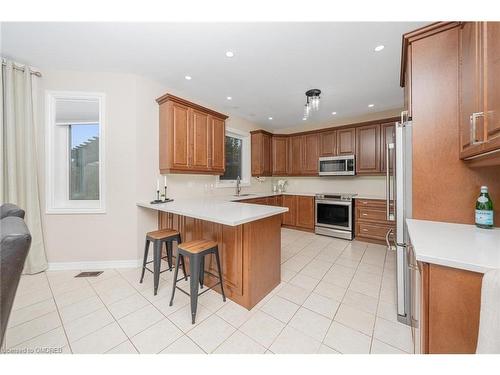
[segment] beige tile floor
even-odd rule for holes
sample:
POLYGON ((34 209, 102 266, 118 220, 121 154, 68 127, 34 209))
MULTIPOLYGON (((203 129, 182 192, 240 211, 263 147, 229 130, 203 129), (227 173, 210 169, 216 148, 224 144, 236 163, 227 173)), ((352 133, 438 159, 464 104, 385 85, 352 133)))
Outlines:
POLYGON ((31 276, 22 276, 6 336, 6 349, 62 348, 61 353, 351 353, 409 353, 412 349, 410 328, 396 321, 395 294, 395 253, 382 246, 355 241, 351 242, 287 229, 282 229, 282 283, 254 308, 250 312, 231 301, 223 303, 220 295, 212 291, 200 297, 196 324, 191 326, 188 297, 178 292, 173 306, 169 307, 172 273, 168 272, 162 274, 158 296, 153 296, 152 275, 147 272, 144 284, 139 284, 140 269, 125 269, 107 270, 97 278, 73 278, 78 271, 53 271, 31 276))

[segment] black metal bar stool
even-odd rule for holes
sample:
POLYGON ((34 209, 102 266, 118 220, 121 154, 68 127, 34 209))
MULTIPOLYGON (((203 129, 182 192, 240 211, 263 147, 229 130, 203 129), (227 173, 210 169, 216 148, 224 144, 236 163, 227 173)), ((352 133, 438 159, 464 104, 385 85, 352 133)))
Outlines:
MULTIPOLYGON (((172 242, 176 241, 178 245, 181 243, 181 237, 178 231, 170 229, 160 229, 162 230, 151 231, 146 234, 146 238, 143 263, 141 278, 140 283, 144 282, 143 281, 145 270, 153 273, 154 277, 154 295, 156 295, 158 290, 160 274, 167 271, 167 270, 161 271, 161 260, 166 258, 168 263, 168 270, 172 270, 172 253, 173 249, 172 242), (154 253, 153 254, 153 259, 154 260, 147 262, 150 242, 153 242, 154 253), (165 243, 167 256, 161 257, 162 245, 163 243, 165 243), (153 272, 146 266, 150 263, 153 263, 154 269, 153 272)), ((184 276, 187 281, 186 270, 185 272, 184 262, 182 261, 184 276)))
POLYGON ((178 245, 178 255, 175 269, 170 306, 172 306, 175 294, 175 290, 178 289, 190 297, 191 301, 191 306, 192 324, 195 323, 198 296, 206 292, 220 284, 223 301, 226 302, 223 286, 223 282, 217 242, 209 240, 193 240, 178 245), (184 268, 184 257, 189 258, 190 274, 190 293, 188 293, 176 285, 178 280, 177 278, 180 263, 182 259, 182 265, 184 268), (204 270, 204 256, 211 254, 215 254, 218 272, 218 276, 208 271, 204 270), (204 273, 207 273, 219 279, 219 281, 204 291, 198 294, 198 284, 203 288, 204 273))

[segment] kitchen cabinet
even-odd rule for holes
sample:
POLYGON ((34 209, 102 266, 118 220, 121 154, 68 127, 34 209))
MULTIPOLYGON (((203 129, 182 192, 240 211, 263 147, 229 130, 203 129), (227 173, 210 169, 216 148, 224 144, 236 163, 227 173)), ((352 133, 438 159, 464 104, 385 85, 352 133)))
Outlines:
POLYGON ((355 235, 356 239, 368 242, 383 244, 386 245, 386 237, 391 230, 391 235, 395 235, 395 221, 387 221, 386 210, 386 204, 385 200, 373 199, 355 199, 355 235))
MULTIPOLYGON (((395 122, 387 122, 389 123, 384 123, 380 125, 381 140, 380 153, 380 163, 381 165, 380 170, 382 173, 386 173, 387 153, 389 144, 395 144, 395 122)), ((388 153, 390 158, 389 163, 390 171, 392 171, 394 158, 394 154, 395 148, 388 153)))
POLYGON ((296 221, 295 226, 312 231, 314 230, 315 224, 315 202, 314 197, 308 196, 296 196, 296 204, 297 208, 296 215, 296 221))
POLYGON ((167 94, 157 99, 159 106, 159 165, 161 173, 189 173, 212 174, 223 174, 225 169, 224 143, 225 137, 225 122, 227 116, 172 95, 167 94))
POLYGON ((420 303, 418 307, 418 315, 413 317, 413 332, 419 337, 414 337, 416 345, 415 351, 426 354, 456 354, 475 353, 478 339, 482 280, 483 274, 429 263, 418 262, 412 266, 412 272, 418 272, 419 287, 415 292, 419 293, 416 299, 420 303))
POLYGON ((297 207, 297 201, 296 196, 292 195, 283 195, 282 198, 282 203, 283 207, 288 207, 289 211, 283 214, 282 220, 282 224, 286 226, 296 227, 297 207))
POLYGON ((349 128, 345 129, 341 129, 337 130, 337 150, 336 155, 351 155, 355 154, 355 150, 356 144, 355 139, 356 133, 355 128, 349 128))
POLYGON ((319 133, 305 134, 302 139, 303 144, 303 148, 302 155, 303 153, 302 170, 302 174, 307 175, 317 175, 318 173, 319 144, 319 133))
POLYGON ((356 140, 357 144, 356 149, 356 174, 376 174, 380 173, 380 125, 377 124, 359 127, 356 128, 356 140))
POLYGON ((500 151, 500 85, 498 78, 500 71, 500 22, 464 22, 459 31, 459 49, 460 111, 459 115, 460 137, 460 159, 471 160, 490 155, 497 158, 500 151))
POLYGON ((210 149, 210 160, 209 164, 212 171, 217 172, 223 174, 225 170, 225 122, 221 119, 210 115, 209 119, 210 123, 211 138, 210 149))
POLYGON ((303 141, 302 136, 290 136, 289 139, 289 167, 288 174, 293 175, 301 175, 302 171, 303 159, 304 158, 303 153, 303 141))
POLYGON ((287 170, 288 161, 288 137, 282 136, 272 136, 272 176, 286 176, 288 169, 287 170))
POLYGON ((252 176, 260 177, 261 176, 271 176, 271 140, 272 134, 264 131, 257 131, 251 132, 251 172, 252 176))
POLYGON ((320 142, 320 156, 325 157, 332 156, 336 156, 336 131, 329 131, 327 132, 322 132, 319 134, 320 142))

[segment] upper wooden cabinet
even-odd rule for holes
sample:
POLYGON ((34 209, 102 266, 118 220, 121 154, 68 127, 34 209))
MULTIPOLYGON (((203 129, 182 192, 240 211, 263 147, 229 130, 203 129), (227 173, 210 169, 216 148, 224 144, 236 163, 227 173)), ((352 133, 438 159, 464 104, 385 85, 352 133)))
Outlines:
POLYGON ((320 156, 335 156, 336 154, 336 131, 330 131, 326 132, 323 132, 319 134, 320 142, 320 156))
POLYGON ((356 173, 366 175, 378 175, 385 171, 385 165, 384 152, 386 143, 393 143, 393 132, 387 130, 400 118, 389 118, 380 120, 367 122, 345 126, 291 134, 272 134, 262 130, 252 131, 251 159, 253 176, 318 176, 318 161, 320 157, 325 157, 341 155, 356 155, 357 168, 356 173))
POLYGON ((336 155, 350 155, 355 154, 355 148, 356 144, 355 137, 356 135, 355 128, 347 128, 345 129, 340 129, 336 132, 337 134, 337 150, 336 155))
POLYGON ((300 175, 302 170, 303 158, 303 146, 302 148, 303 143, 302 136, 291 136, 289 139, 289 143, 288 147, 289 157, 288 174, 293 175, 300 175))
POLYGON ((319 133, 313 133, 311 134, 307 134, 302 137, 303 149, 302 154, 303 152, 302 169, 302 174, 313 175, 318 175, 319 144, 319 133))
POLYGON ((167 94, 157 99, 159 106, 159 164, 161 173, 190 173, 213 174, 223 174, 225 169, 224 149, 225 139, 225 120, 227 116, 172 95, 167 94))
POLYGON ((260 131, 251 132, 251 170, 252 176, 260 177, 261 176, 271 176, 271 140, 272 134, 264 131, 258 130, 260 131))
POLYGON ((356 150, 356 174, 375 174, 380 173, 380 124, 375 124, 356 128, 356 139, 357 143, 356 150))
POLYGON ((459 117, 460 129, 460 158, 465 159, 475 159, 493 151, 500 151, 500 83, 498 79, 500 72, 500 22, 464 22, 459 31, 459 67, 460 93, 459 97, 460 105, 459 117))
POLYGON ((272 136, 272 175, 279 176, 283 176, 287 174, 288 148, 288 137, 282 136, 272 136))

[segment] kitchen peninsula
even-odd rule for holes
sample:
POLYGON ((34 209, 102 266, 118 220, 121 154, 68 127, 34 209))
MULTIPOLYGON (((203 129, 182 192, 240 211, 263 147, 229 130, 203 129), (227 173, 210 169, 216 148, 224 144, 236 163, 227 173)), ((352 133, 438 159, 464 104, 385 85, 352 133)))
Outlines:
MULTIPOLYGON (((285 207, 268 206, 227 201, 223 198, 201 198, 177 199, 172 202, 157 204, 138 202, 138 206, 158 211, 158 225, 159 229, 168 227, 180 231, 183 242, 199 238, 218 241, 226 296, 243 307, 250 309, 255 305, 280 283, 281 235, 281 226, 282 214, 289 210, 285 207)), ((210 272, 216 273, 215 259, 207 256, 205 263, 205 269, 210 272)), ((206 283, 209 287, 217 282, 210 274, 206 274, 206 283)))

